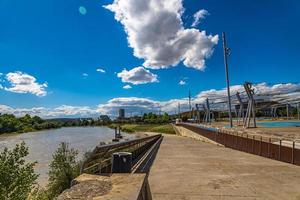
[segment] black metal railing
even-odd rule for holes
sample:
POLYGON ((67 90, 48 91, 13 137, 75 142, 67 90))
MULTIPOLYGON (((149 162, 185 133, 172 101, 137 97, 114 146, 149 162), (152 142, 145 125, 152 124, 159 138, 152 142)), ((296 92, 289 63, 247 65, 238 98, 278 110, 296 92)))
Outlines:
POLYGON ((128 152, 132 153, 133 167, 139 160, 147 151, 149 149, 160 139, 161 139, 162 135, 157 135, 140 138, 127 141, 120 142, 112 144, 97 146, 87 157, 84 161, 81 167, 81 173, 97 174, 106 173, 111 173, 112 160, 111 158, 113 153, 118 152, 128 152))

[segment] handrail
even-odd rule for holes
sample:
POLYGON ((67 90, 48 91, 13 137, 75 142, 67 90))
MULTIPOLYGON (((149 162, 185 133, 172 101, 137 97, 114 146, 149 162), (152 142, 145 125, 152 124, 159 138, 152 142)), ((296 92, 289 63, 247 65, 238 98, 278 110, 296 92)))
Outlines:
POLYGON ((160 135, 162 134, 158 135, 151 136, 135 139, 128 141, 119 142, 114 144, 110 144, 98 146, 96 146, 90 155, 83 162, 81 166, 80 173, 101 173, 103 169, 107 169, 104 171, 110 171, 106 168, 110 168, 111 162, 111 155, 116 152, 118 151, 122 151, 133 152, 131 153, 136 154, 140 153, 140 149, 144 146, 147 146, 147 144, 157 140, 162 136, 160 135))

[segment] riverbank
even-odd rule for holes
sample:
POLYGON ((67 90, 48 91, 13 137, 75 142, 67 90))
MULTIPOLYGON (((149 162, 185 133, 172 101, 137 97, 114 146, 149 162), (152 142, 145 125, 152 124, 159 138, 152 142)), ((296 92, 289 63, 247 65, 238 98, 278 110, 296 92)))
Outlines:
MULTIPOLYGON (((23 134, 12 135, 8 137, 0 137, 0 152, 5 147, 10 149, 23 141, 25 142, 27 147, 29 147, 29 154, 26 158, 26 161, 33 162, 37 161, 38 162, 35 167, 35 172, 40 175, 38 181, 41 186, 45 186, 48 181, 48 166, 52 159, 52 155, 59 146, 60 142, 65 142, 69 143, 70 147, 78 150, 78 159, 80 160, 86 152, 88 152, 92 150, 102 142, 110 143, 114 137, 114 130, 107 127, 63 127, 65 128, 54 129, 35 132, 31 132, 23 134)), ((130 134, 122 133, 124 139, 128 139, 135 138, 135 134, 130 134)))
POLYGON ((129 133, 142 132, 152 132, 170 134, 175 134, 175 130, 173 128, 171 124, 125 124, 121 125, 113 124, 108 127, 113 128, 120 126, 122 131, 125 132, 129 133))

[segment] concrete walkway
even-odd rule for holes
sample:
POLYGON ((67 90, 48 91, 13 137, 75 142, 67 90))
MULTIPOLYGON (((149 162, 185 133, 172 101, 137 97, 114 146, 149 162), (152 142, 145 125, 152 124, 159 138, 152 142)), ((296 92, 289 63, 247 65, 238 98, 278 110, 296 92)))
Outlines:
POLYGON ((149 182, 153 200, 193 200, 206 199, 204 200, 217 199, 227 200, 232 199, 257 199, 261 200, 274 199, 278 199, 300 200, 300 167, 237 151, 185 137, 178 136, 166 135, 163 140, 156 158, 149 174, 149 182))

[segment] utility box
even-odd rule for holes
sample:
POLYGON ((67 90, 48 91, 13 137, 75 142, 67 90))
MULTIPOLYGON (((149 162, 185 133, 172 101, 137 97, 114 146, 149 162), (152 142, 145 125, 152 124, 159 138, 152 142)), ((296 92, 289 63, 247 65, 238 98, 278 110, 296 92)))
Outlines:
POLYGON ((132 161, 132 153, 126 152, 116 152, 118 153, 113 153, 112 158, 112 173, 131 173, 132 161))

